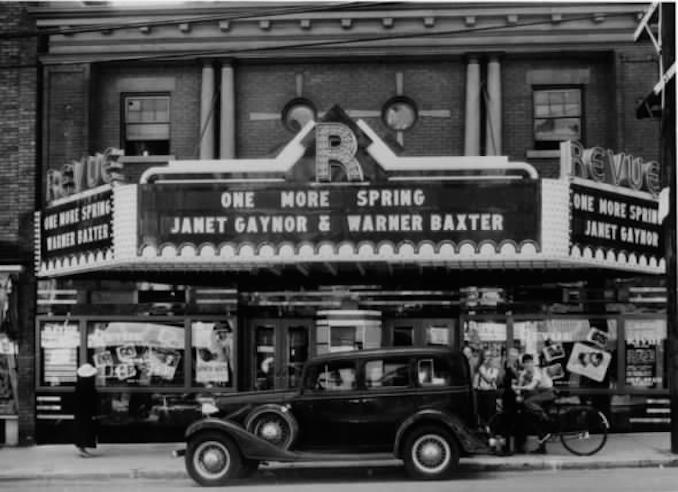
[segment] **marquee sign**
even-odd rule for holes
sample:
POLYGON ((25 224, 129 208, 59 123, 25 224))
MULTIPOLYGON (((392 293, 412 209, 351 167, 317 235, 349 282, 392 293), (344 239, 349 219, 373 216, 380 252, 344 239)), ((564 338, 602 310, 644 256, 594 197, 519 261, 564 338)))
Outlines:
POLYGON ((46 172, 46 193, 45 198, 47 203, 76 194, 103 185, 125 180, 122 174, 123 164, 117 160, 125 153, 118 149, 108 148, 102 153, 72 161, 63 165, 61 169, 51 169, 46 172))
POLYGON ((657 201, 605 191, 572 183, 570 187, 571 231, 571 245, 595 247, 618 252, 625 252, 627 256, 632 253, 649 257, 659 258, 663 256, 663 244, 661 238, 661 227, 657 201))
POLYGON ((584 148, 580 142, 574 141, 567 141, 560 144, 562 174, 573 176, 599 183, 605 183, 615 186, 648 193, 655 198, 661 190, 661 171, 659 163, 655 161, 646 161, 642 158, 625 153, 615 153, 611 150, 600 147, 584 148))
POLYGON ((605 257, 614 257, 619 261, 633 257, 638 260, 659 262, 663 256, 663 248, 658 195, 661 188, 661 171, 659 163, 624 153, 617 153, 600 147, 584 148, 580 142, 569 141, 561 143, 561 173, 563 178, 569 180, 570 238, 570 251, 597 251, 605 257))
POLYGON ((41 215, 40 251, 42 261, 68 258, 72 256, 101 252, 108 252, 112 247, 113 242, 112 225, 112 200, 113 192, 109 185, 61 202, 45 209, 41 215))
POLYGON ((499 156, 398 156, 363 120, 353 121, 337 106, 317 122, 309 122, 274 158, 217 160, 181 160, 145 169, 137 184, 102 187, 57 199, 41 215, 39 276, 59 275, 98 269, 132 270, 169 269, 225 271, 295 265, 302 271, 314 264, 336 273, 336 263, 366 265, 381 263, 444 265, 448 268, 608 268, 651 273, 664 272, 658 203, 659 163, 598 148, 588 149, 571 141, 561 145, 561 179, 540 179, 534 166, 499 156))
POLYGON ((525 241, 539 242, 540 219, 538 206, 539 184, 534 181, 517 182, 443 183, 434 184, 328 187, 291 186, 271 188, 238 188, 207 184, 203 185, 166 184, 141 186, 139 192, 139 245, 159 248, 166 244, 181 245, 188 243, 198 246, 207 242, 217 246, 223 243, 273 244, 329 241, 333 243, 370 241, 375 244, 385 240, 395 244, 405 241, 419 243, 423 241, 479 244, 488 241, 497 246, 506 241, 519 244, 525 241))

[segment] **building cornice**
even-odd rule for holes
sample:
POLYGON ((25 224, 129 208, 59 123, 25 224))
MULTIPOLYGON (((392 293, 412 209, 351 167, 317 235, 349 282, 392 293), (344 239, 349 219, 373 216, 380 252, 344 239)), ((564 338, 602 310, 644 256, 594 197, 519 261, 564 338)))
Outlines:
POLYGON ((389 4, 388 10, 381 4, 348 4, 340 9, 333 3, 291 4, 219 4, 128 8, 55 6, 31 8, 39 30, 50 36, 49 49, 43 58, 46 63, 70 60, 91 61, 153 57, 231 57, 239 59, 314 57, 336 56, 339 47, 343 56, 431 55, 460 55, 470 52, 502 51, 507 52, 580 50, 580 46, 610 50, 610 44, 632 44, 634 30, 646 4, 578 3, 501 3, 389 4), (280 15, 261 15, 253 7, 269 8, 280 15))

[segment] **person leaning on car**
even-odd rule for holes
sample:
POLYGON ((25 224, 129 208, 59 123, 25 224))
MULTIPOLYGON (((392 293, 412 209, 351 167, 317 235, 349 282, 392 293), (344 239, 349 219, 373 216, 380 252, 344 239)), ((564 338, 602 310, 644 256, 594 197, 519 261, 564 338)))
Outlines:
MULTIPOLYGON (((542 406, 542 405, 555 400, 555 395, 551 378, 543 371, 539 367, 535 366, 534 359, 531 354, 524 354, 522 358, 522 364, 523 368, 519 375, 517 384, 513 388, 523 399, 523 406, 529 413, 537 417, 539 424, 542 425, 548 421, 548 418, 542 406)), ((545 443, 541 442, 539 447, 536 452, 541 453, 545 453, 545 443)), ((524 440, 517 440, 516 448, 522 447, 524 440)), ((540 440, 544 435, 540 435, 540 440)))

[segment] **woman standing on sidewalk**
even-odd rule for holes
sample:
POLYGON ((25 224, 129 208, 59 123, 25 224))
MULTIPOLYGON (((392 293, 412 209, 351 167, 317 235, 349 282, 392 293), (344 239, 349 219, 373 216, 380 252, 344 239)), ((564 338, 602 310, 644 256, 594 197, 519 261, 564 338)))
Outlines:
POLYGON ((497 384, 499 373, 497 367, 495 367, 495 360, 491 351, 485 350, 482 354, 482 361, 475 376, 475 384, 478 406, 478 412, 484 423, 488 423, 496 412, 497 398, 497 384))
POLYGON ((95 385, 95 377, 97 373, 97 369, 91 365, 86 363, 81 366, 77 371, 77 380, 75 388, 75 407, 74 418, 75 430, 74 443, 82 457, 87 457, 94 456, 87 449, 95 449, 97 445, 97 424, 96 420, 98 404, 98 394, 95 385))

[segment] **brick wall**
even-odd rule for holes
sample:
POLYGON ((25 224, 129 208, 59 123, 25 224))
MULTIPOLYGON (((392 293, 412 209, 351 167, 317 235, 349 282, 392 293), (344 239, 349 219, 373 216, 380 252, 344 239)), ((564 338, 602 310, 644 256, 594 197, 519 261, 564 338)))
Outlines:
POLYGON ((526 159, 526 152, 535 148, 533 128, 533 87, 555 85, 560 81, 566 81, 569 85, 581 87, 583 96, 583 139, 584 145, 614 147, 615 138, 614 73, 613 64, 608 54, 601 54, 596 56, 559 57, 531 58, 507 58, 503 60, 502 68, 503 118, 503 154, 508 155, 510 160, 519 161, 527 160, 536 166, 543 177, 555 177, 558 172, 558 159, 526 159), (585 73, 581 80, 572 79, 568 81, 566 74, 585 73), (540 81, 535 75, 537 72, 543 74, 540 81))
POLYGON ((646 95, 654 84, 657 71, 657 58, 647 46, 638 45, 628 47, 612 52, 546 59, 534 58, 506 58, 502 64, 503 120, 503 152, 512 160, 527 160, 535 166, 543 177, 556 177, 558 173, 558 159, 526 159, 526 151, 534 148, 532 121, 532 86, 527 75, 532 71, 549 71, 555 74, 579 71, 588 71, 588 79, 583 86, 584 136, 583 141, 586 146, 600 146, 641 156, 647 160, 657 159, 659 151, 659 121, 650 119, 638 120, 636 116, 637 101, 646 95))
MULTIPOLYGON (((0 100, 0 176, 0 245, 4 242, 17 244, 25 253, 32 251, 32 225, 31 218, 34 207, 35 154, 36 150, 35 142, 37 71, 35 64, 35 41, 31 38, 20 38, 0 41, 0 92, 2 96, 0 100)), ((15 31, 28 28, 30 24, 20 4, 0 4, 0 28, 4 31, 15 31)))
POLYGON ((659 80, 658 57, 650 45, 640 45, 630 46, 616 52, 615 61, 617 65, 617 95, 619 114, 618 140, 617 145, 620 150, 642 157, 647 160, 659 160, 660 119, 640 119, 636 119, 636 108, 639 101, 649 94, 653 87, 659 80))
MULTIPOLYGON (((29 37, 2 39, 0 46, 0 117, 0 263, 22 263, 26 271, 20 275, 15 287, 19 304, 19 318, 16 330, 19 346, 18 368, 19 380, 19 437, 22 444, 32 443, 35 429, 34 410, 34 331, 33 326, 35 295, 35 284, 32 273, 33 215, 35 204, 36 150, 36 110, 38 81, 36 62, 36 39, 29 37)), ((32 29, 33 25, 21 4, 1 3, 0 8, 0 32, 12 32, 32 29)))
POLYGON ((88 64, 74 64, 61 66, 48 66, 45 70, 46 104, 45 111, 45 122, 43 127, 45 143, 45 159, 43 163, 46 168, 60 168, 66 163, 87 154, 88 147, 89 117, 89 86, 90 68, 88 64))
POLYGON ((197 63, 189 64, 164 64, 139 66, 129 65, 124 66, 110 65, 93 68, 92 115, 90 152, 97 152, 109 147, 121 147, 121 95, 133 93, 154 93, 170 95, 170 153, 178 159, 189 159, 198 157, 201 69, 197 63))
MULTIPOLYGON (((410 155, 459 155, 463 154, 464 88, 465 67, 462 61, 430 62, 411 63, 368 62, 244 65, 236 66, 237 156, 243 158, 276 154, 293 136, 284 126, 279 116, 286 103, 297 96, 296 75, 302 73, 303 87, 302 96, 311 100, 320 112, 325 112, 336 104, 347 110, 381 111, 382 105, 396 94, 396 73, 403 73, 403 94, 413 99, 420 110, 447 109, 452 113, 450 117, 438 117, 422 116, 411 130, 405 131, 403 153, 410 155), (270 119, 252 119, 253 113, 270 113, 270 119)), ((382 137, 391 143, 396 142, 396 134, 388 129, 379 116, 362 118, 382 137)))

